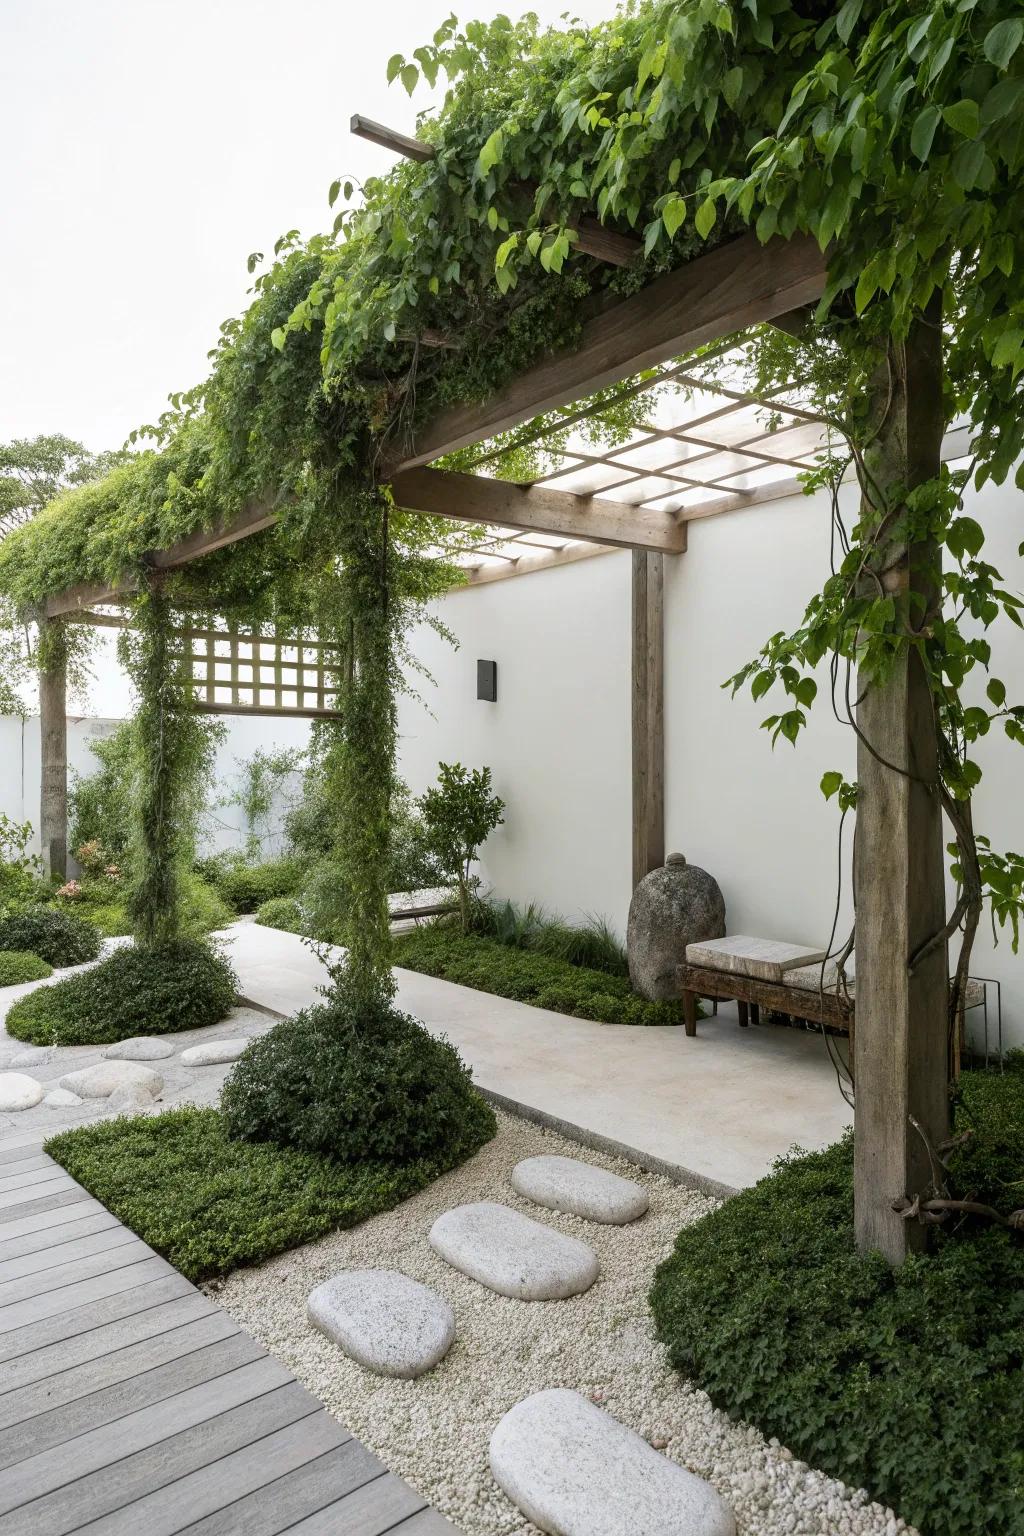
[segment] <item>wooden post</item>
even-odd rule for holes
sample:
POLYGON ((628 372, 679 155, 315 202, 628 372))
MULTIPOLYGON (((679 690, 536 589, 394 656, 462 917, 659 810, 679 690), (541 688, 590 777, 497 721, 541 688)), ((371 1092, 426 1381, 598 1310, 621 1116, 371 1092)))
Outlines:
POLYGON ((632 561, 631 723, 632 727, 632 870, 634 888, 647 873, 665 863, 664 802, 664 653, 663 614, 664 555, 647 550, 633 550, 632 561))
POLYGON ((39 678, 41 773, 39 829, 44 867, 48 875, 67 878, 67 733, 66 710, 66 637, 59 621, 40 619, 39 636, 42 663, 39 678))
MULTIPOLYGON (((910 957, 944 928, 946 921, 942 817, 936 785, 938 768, 933 709, 923 665, 915 652, 905 653, 889 681, 860 689, 855 874, 857 978, 855 1049, 855 1229, 860 1251, 879 1250, 895 1265, 924 1242, 925 1227, 894 1212, 894 1201, 926 1193, 932 1175, 925 1135, 937 1146, 948 1133, 950 1115, 947 1086, 948 976, 947 945, 941 941, 911 970, 910 957)), ((914 326, 904 347, 893 347, 877 391, 879 428, 870 466, 876 486, 916 486, 939 475, 942 428, 942 368, 940 316, 932 315, 914 326)), ((916 628, 937 599, 940 550, 930 541, 901 546, 890 540, 880 551, 874 572, 885 591, 919 595, 909 605, 909 623, 916 628)))

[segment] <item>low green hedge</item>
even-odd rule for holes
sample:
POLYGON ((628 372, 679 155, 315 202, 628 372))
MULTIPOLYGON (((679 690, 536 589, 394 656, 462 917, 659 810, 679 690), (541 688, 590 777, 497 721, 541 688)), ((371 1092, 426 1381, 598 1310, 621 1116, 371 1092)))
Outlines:
POLYGON ((82 964, 98 958, 102 943, 99 930, 88 921, 56 908, 40 904, 21 908, 0 919, 0 950, 17 950, 32 952, 53 967, 60 968, 82 964))
POLYGON ((200 872, 214 884, 222 897, 236 914, 255 913, 260 906, 273 899, 292 895, 302 879, 303 867, 299 860, 283 857, 256 864, 214 860, 208 861, 202 865, 200 872))
POLYGON ((228 962, 213 946, 197 940, 185 940, 155 951, 123 945, 97 966, 21 997, 7 1013, 6 1029, 14 1038, 39 1045, 106 1044, 141 1034, 151 1035, 200 1028, 220 1021, 235 1004, 238 982, 228 962))
POLYGON ((680 1004, 648 1002, 633 992, 627 979, 484 938, 463 935, 447 924, 434 924, 397 937, 392 944, 395 965, 564 1014, 610 1024, 645 1025, 677 1025, 683 1021, 680 1004))
MULTIPOLYGON (((709 1394, 716 1406, 781 1440, 801 1459, 869 1493, 929 1536, 1020 1536, 1024 1531, 1024 1445, 1020 1431, 1024 1394, 1024 1235, 980 1222, 960 1223, 937 1233, 935 1251, 892 1270, 880 1256, 859 1255, 853 1241, 852 1140, 820 1152, 783 1159, 775 1172, 681 1233, 672 1255, 658 1270, 651 1297, 657 1329, 675 1366, 709 1394)), ((957 1192, 994 1202, 1005 1213, 1024 1202, 1024 1076, 1018 1066, 1003 1077, 965 1073, 956 1128, 983 1127, 961 1154, 954 1175, 957 1192)))
POLYGON ((258 924, 283 931, 300 934, 305 932, 306 925, 300 905, 293 897, 274 897, 263 903, 256 912, 256 920, 258 924))
POLYGON ((415 1194, 476 1150, 461 1145, 451 1155, 420 1159, 403 1165, 375 1161, 349 1164, 265 1142, 230 1140, 224 1118, 216 1109, 183 1108, 154 1117, 124 1118, 59 1134, 47 1142, 44 1149, 106 1207, 193 1282, 220 1275, 240 1265, 253 1264, 317 1238, 334 1228, 349 1228, 415 1194))
POLYGON ((45 979, 52 975, 53 967, 32 952, 21 950, 0 950, 0 987, 12 986, 45 979))

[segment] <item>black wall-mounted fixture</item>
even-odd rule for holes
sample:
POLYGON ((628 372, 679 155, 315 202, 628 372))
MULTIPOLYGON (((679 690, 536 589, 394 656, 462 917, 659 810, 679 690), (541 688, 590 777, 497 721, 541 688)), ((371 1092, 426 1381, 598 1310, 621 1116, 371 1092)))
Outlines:
POLYGON ((477 660, 477 699, 495 703, 497 699, 497 662, 492 660, 477 660))

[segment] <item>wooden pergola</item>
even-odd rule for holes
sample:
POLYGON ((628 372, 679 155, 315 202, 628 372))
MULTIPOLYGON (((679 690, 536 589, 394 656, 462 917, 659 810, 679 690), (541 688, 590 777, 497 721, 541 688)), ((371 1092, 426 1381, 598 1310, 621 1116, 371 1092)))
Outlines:
MULTIPOLYGON (((542 359, 488 402, 445 409, 391 455, 382 474, 400 508, 492 527, 491 547, 480 546, 469 582, 497 579, 497 566, 534 570, 613 547, 632 550, 632 836, 634 881, 664 860, 663 605, 664 560, 685 555, 688 521, 792 492, 820 446, 820 431, 794 401, 756 402, 725 385, 716 400, 702 377, 696 415, 656 425, 638 441, 603 453, 568 452, 535 484, 516 484, 494 478, 491 439, 551 412, 582 409, 593 394, 658 369, 654 384, 675 381, 697 389, 681 358, 763 323, 792 329, 824 292, 827 264, 815 241, 802 236, 760 243, 747 233, 701 256, 586 320, 578 348, 542 359), (470 473, 439 468, 435 461, 467 447, 480 450, 470 473), (757 416, 759 406, 783 412, 784 430, 770 431, 757 416)), ((945 979, 908 976, 909 934, 929 930, 935 902, 919 858, 921 815, 905 785, 891 785, 887 765, 863 753, 857 769, 862 792, 857 839, 874 850, 871 870, 857 869, 858 973, 873 980, 859 989, 856 1046, 858 1179, 869 1181, 857 1210, 873 1212, 867 1235, 893 1257, 906 1247, 906 1225, 891 1211, 892 1198, 915 1186, 920 1152, 909 1124, 920 1076, 934 1077, 931 1049, 913 1040, 913 1023, 929 1010, 945 1019, 945 979)), ((43 767, 42 838, 52 864, 66 844, 64 681, 57 668, 41 681, 43 767)), ((272 526, 279 509, 270 498, 250 504, 236 520, 150 555, 150 569, 168 572, 272 526)), ((907 762, 923 718, 903 689, 882 692, 872 706, 889 763, 907 762)), ((128 576, 106 588, 76 587, 48 600, 41 623, 58 622, 129 595, 134 581, 128 576)), ((633 259, 629 249, 604 247, 590 254, 621 263, 633 259)), ((389 130, 380 130, 391 149, 426 154, 430 146, 397 147, 389 130)), ((598 226, 583 234, 599 244, 598 226)))

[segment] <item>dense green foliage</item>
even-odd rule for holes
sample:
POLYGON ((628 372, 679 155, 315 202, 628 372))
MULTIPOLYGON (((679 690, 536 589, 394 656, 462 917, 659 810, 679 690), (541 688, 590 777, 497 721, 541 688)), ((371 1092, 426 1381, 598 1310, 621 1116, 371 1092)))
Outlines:
POLYGON ((0 918, 0 949, 31 951, 52 966, 59 968, 81 964, 96 959, 101 950, 101 937, 97 928, 85 920, 58 909, 41 905, 31 905, 8 913, 0 918))
POLYGON ((63 1133, 46 1142, 46 1151, 113 1213, 194 1283, 221 1275, 240 1265, 254 1264, 317 1238, 335 1228, 349 1228, 415 1194, 476 1148, 452 1148, 450 1155, 399 1164, 365 1161, 349 1164, 264 1142, 240 1141, 229 1136, 223 1115, 212 1109, 183 1108, 154 1117, 124 1118, 63 1133))
POLYGON ((470 912, 470 931, 474 934, 514 948, 535 951, 570 964, 623 977, 629 974, 626 949, 605 919, 591 918, 580 925, 549 917, 542 907, 532 903, 520 908, 510 901, 498 902, 478 900, 473 903, 470 912))
POLYGON ((681 1009, 677 1004, 649 1002, 632 992, 627 978, 535 952, 515 948, 490 939, 464 935, 449 926, 436 923, 393 939, 393 964, 566 1015, 612 1024, 645 1025, 676 1025, 682 1022, 681 1009))
MULTIPOLYGON (((657 1328, 677 1368, 709 1394, 717 1406, 777 1437, 799 1457, 869 1493, 931 1536, 1019 1536, 1024 1529, 1024 1452, 1017 1429, 1024 1392, 1024 1240, 1020 1234, 979 1222, 955 1223, 940 1233, 932 1256, 911 1258, 894 1271, 879 1255, 859 1255, 853 1241, 852 1143, 849 1139, 822 1152, 783 1159, 773 1173, 679 1235, 673 1255, 659 1269, 651 1297, 657 1328)), ((965 1074, 957 1130, 983 1122, 986 1129, 957 1168, 957 1191, 1008 1206, 1024 1204, 1024 1078, 1019 1067, 1002 1077, 965 1074)))
POLYGON ((127 859, 132 833, 132 812, 134 777, 136 767, 132 720, 124 720, 110 736, 89 742, 89 747, 99 766, 90 774, 81 774, 72 767, 69 772, 68 812, 69 820, 68 844, 72 851, 95 842, 107 852, 110 861, 121 863, 127 859))
POLYGON ((31 822, 17 823, 0 811, 0 916, 10 907, 42 898, 45 884, 42 878, 41 860, 26 852, 32 833, 31 822))
POLYGON ((472 866, 489 834, 503 822, 504 801, 493 794, 490 768, 466 770, 461 764, 446 764, 441 762, 437 784, 430 787, 419 800, 429 846, 437 861, 441 874, 457 891, 463 931, 468 933, 470 920, 470 899, 474 889, 472 866))
POLYGON ((47 987, 40 988, 16 1002, 7 1015, 6 1028, 14 1038, 41 1045, 107 1044, 134 1036, 177 1032, 205 1027, 221 1020, 235 1004, 238 982, 227 960, 210 944, 183 939, 158 949, 123 945, 95 967, 47 987))
POLYGON ((266 901, 291 895, 296 889, 302 876, 301 862, 292 857, 282 857, 249 864, 244 858, 222 855, 215 858, 200 861, 199 869, 212 883, 235 914, 253 913, 266 901))
POLYGON ((23 950, 0 950, 0 987, 12 986, 45 979, 52 975, 53 967, 32 952, 23 950))
POLYGON ((256 920, 260 925, 299 934, 308 932, 308 921, 299 903, 293 897, 277 897, 265 902, 257 909, 256 920))
MULTIPOLYGON (((57 898, 62 910, 70 910, 96 927, 105 938, 130 935, 132 925, 125 902, 124 882, 86 879, 78 883, 75 898, 57 898)), ((227 927, 235 918, 235 912, 226 903, 216 888, 191 871, 185 871, 179 881, 179 910, 180 930, 183 937, 194 938, 227 927)))
POLYGON ((405 1163, 427 1158, 453 1167, 490 1138, 496 1131, 493 1112, 472 1086, 469 1072, 453 1046, 430 1035, 420 1024, 384 1003, 371 1010, 361 994, 342 987, 326 1004, 305 1010, 251 1043, 223 1087, 221 1108, 232 1137, 276 1144, 349 1162, 377 1160, 405 1163))

